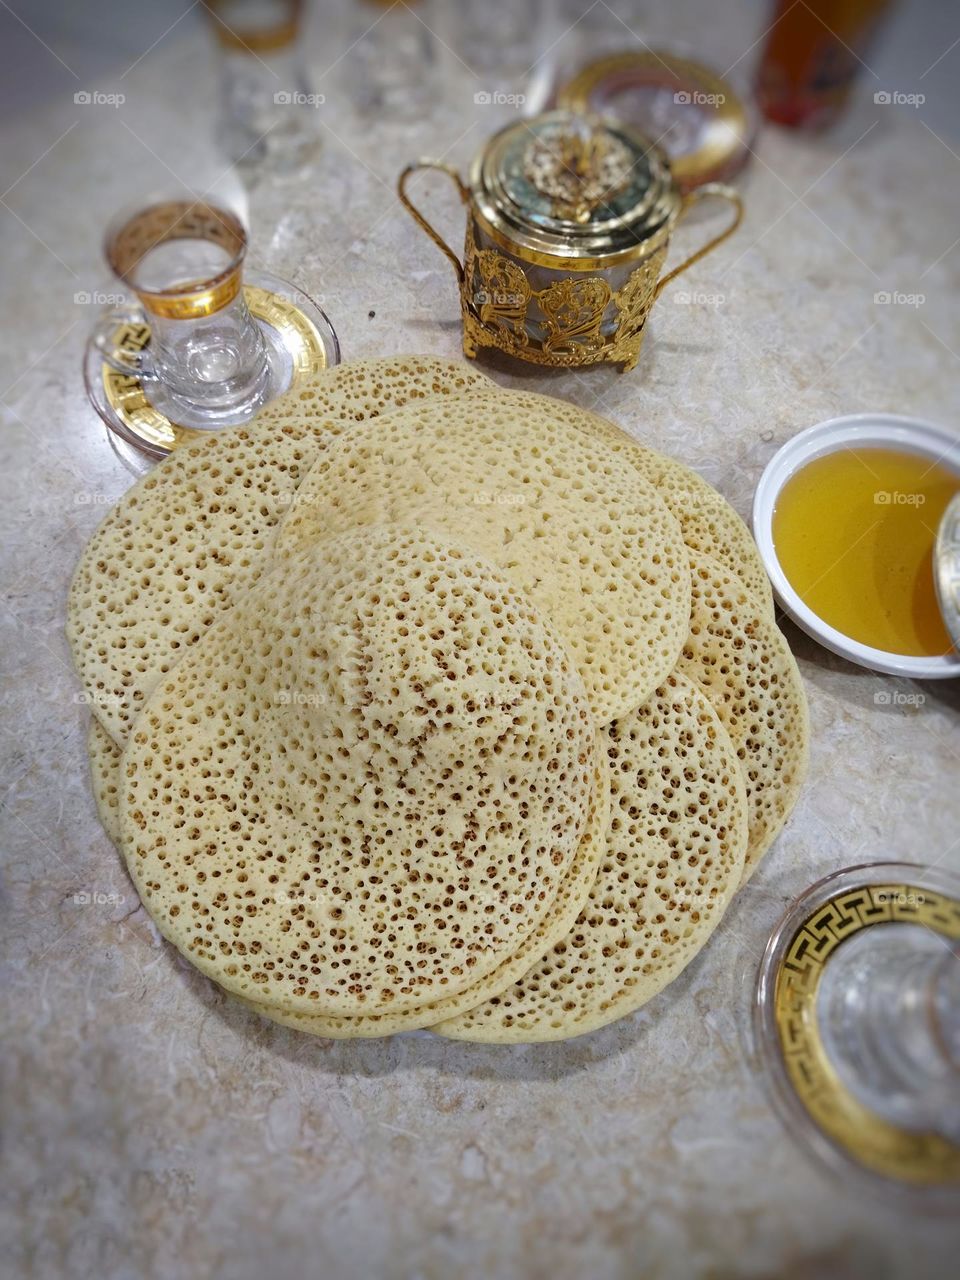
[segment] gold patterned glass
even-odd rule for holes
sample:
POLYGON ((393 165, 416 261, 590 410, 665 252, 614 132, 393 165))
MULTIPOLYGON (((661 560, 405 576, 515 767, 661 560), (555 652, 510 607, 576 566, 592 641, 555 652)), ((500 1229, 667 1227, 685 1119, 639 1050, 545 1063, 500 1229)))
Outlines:
POLYGON ((216 429, 248 420, 268 397, 270 384, 269 352, 260 329, 249 313, 242 287, 242 270, 247 248, 247 233, 235 213, 201 201, 165 200, 118 218, 106 233, 105 255, 114 274, 135 292, 139 304, 107 312, 99 321, 93 338, 105 362, 113 368, 138 377, 154 406, 185 426, 216 429), (149 324, 150 340, 138 353, 119 343, 118 333, 123 325, 149 324))

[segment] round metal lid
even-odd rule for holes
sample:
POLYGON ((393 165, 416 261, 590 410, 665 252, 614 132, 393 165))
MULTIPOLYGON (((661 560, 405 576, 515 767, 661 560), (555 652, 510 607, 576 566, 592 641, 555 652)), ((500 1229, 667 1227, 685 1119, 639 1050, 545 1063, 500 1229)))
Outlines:
POLYGON ((934 577, 938 599, 945 626, 956 649, 960 650, 960 492, 948 504, 939 525, 934 550, 934 577))
POLYGON ((503 239, 522 248, 562 258, 614 259, 628 254, 641 257, 644 245, 677 216, 680 200, 665 153, 629 126, 604 122, 574 112, 555 111, 511 124, 492 137, 473 164, 470 185, 478 214, 503 239))

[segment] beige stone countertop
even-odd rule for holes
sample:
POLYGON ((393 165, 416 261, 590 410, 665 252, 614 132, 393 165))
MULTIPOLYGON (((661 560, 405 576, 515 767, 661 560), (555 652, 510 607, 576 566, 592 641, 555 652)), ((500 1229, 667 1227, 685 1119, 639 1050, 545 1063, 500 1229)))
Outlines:
MULTIPOLYGON (((749 1033, 749 1005, 762 945, 789 900, 828 871, 872 859, 917 860, 960 871, 960 697, 956 683, 913 685, 854 668, 788 629, 806 681, 812 720, 811 776, 792 820, 705 950, 677 982, 636 1015, 572 1042, 538 1047, 473 1047, 423 1035, 357 1043, 316 1040, 265 1022, 229 1000, 159 939, 98 822, 87 776, 86 718, 63 633, 67 587, 84 540, 133 479, 84 396, 80 355, 96 308, 73 301, 77 292, 111 288, 98 253, 102 230, 118 206, 180 181, 221 194, 243 193, 210 142, 210 48, 185 37, 148 54, 126 78, 123 108, 76 108, 70 94, 8 127, 2 222, 5 266, 0 421, 2 776, 4 1079, 3 1251, 9 1274, 28 1277, 445 1280, 449 1277, 633 1280, 640 1277, 928 1277, 953 1268, 960 1244, 957 1219, 925 1219, 817 1169, 791 1140, 769 1102, 749 1033), (877 701, 892 690, 919 695, 908 705, 877 701)), ((815 139, 767 130, 741 183, 748 213, 741 231, 657 303, 638 370, 559 374, 488 364, 499 383, 545 390, 606 413, 646 442, 697 467, 746 515, 763 464, 796 430, 840 412, 905 411, 959 429, 960 158, 913 115, 866 102, 835 135, 815 139), (925 295, 921 306, 875 304, 878 291, 925 295)), ((320 117, 327 144, 313 172, 248 191, 253 261, 321 298, 348 358, 414 350, 456 356, 459 327, 453 272, 396 202, 392 186, 403 162, 429 152, 462 165, 511 108, 475 107, 466 73, 450 77, 420 120, 359 125, 333 90, 320 117)), ((440 179, 421 188, 454 239, 462 235, 462 212, 440 179)), ((702 220, 678 234, 677 253, 714 225, 702 220)), ((678 24, 694 29, 697 7, 677 6, 678 24)))

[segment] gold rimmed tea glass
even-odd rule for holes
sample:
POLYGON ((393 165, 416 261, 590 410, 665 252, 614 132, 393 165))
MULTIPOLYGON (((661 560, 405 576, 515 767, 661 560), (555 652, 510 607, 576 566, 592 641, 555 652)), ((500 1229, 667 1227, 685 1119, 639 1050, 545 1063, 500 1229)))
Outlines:
POLYGON ((233 163, 251 171, 261 170, 277 176, 298 174, 313 160, 321 145, 320 117, 326 98, 311 88, 301 37, 304 13, 304 0, 208 0, 203 7, 216 40, 220 70, 219 115, 216 140, 233 163))
POLYGON ((856 1172, 873 1190, 919 1209, 954 1213, 960 1200, 960 879, 941 867, 879 862, 837 870, 812 886, 791 905, 769 938, 759 972, 753 1007, 756 1045, 773 1099, 793 1137, 824 1166, 848 1180, 856 1172))
POLYGON ((113 273, 135 293, 138 303, 103 314, 92 338, 103 359, 115 370, 138 377, 153 406, 178 422, 196 428, 218 428, 247 421, 270 395, 270 355, 261 330, 249 312, 242 286, 243 265, 247 249, 247 232, 235 213, 202 201, 170 198, 120 216, 106 232, 105 255, 113 273), (150 340, 139 352, 120 344, 117 334, 123 325, 148 324, 150 340))

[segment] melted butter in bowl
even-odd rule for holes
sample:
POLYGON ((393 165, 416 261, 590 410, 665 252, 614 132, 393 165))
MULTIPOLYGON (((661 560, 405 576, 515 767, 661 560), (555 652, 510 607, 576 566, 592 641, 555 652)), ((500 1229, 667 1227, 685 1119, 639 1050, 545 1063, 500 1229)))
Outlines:
POLYGON ((923 678, 960 676, 960 654, 954 649, 939 608, 934 578, 933 556, 938 526, 948 503, 960 490, 960 433, 897 415, 860 415, 836 419, 802 431, 779 450, 764 471, 754 499, 754 532, 779 604, 794 621, 824 646, 861 665, 893 674, 923 678))

